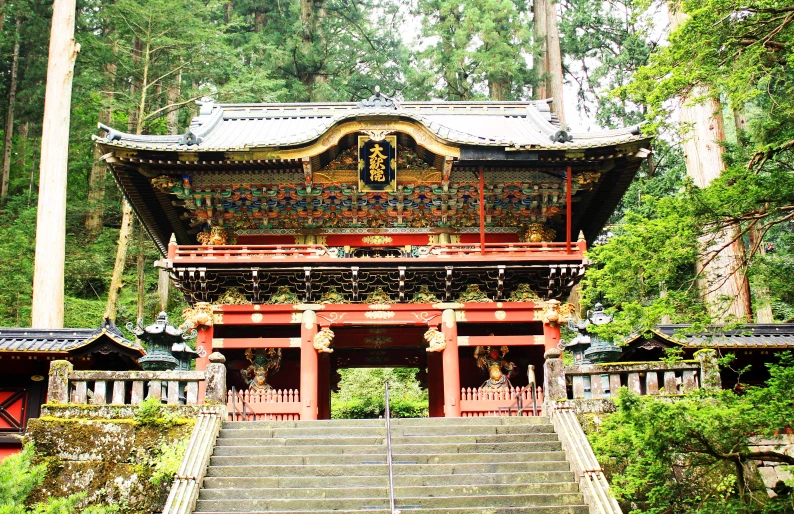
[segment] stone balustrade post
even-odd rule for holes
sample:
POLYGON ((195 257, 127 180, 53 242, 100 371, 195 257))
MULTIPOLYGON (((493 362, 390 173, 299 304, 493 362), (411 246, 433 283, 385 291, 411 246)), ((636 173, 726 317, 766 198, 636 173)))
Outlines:
POLYGON ((47 400, 48 403, 69 403, 69 375, 73 370, 73 365, 69 362, 65 360, 55 360, 50 363, 49 378, 47 400))
POLYGON ((695 356, 700 363, 701 384, 701 388, 706 389, 718 390, 722 388, 719 366, 716 355, 716 351, 712 349, 702 349, 695 353, 695 356))
POLYGON ((545 361, 544 364, 544 389, 545 401, 550 402, 561 400, 567 400, 567 392, 564 365, 561 357, 563 352, 556 348, 549 348, 544 354, 545 361))
POLYGON ((206 378, 205 403, 225 405, 227 399, 226 384, 227 372, 225 364, 226 360, 224 356, 218 352, 213 352, 209 357, 209 363, 206 368, 206 378))

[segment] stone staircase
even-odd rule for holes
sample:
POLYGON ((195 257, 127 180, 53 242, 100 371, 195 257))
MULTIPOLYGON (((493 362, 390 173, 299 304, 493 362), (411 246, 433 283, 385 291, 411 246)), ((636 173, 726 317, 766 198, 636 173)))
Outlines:
MULTIPOLYGON (((396 507, 402 512, 419 511, 433 513, 489 513, 588 514, 588 510, 552 424, 544 417, 392 419, 392 437, 396 507)), ((283 513, 389 511, 384 420, 333 420, 320 421, 225 422, 222 427, 195 510, 202 513, 260 512, 283 513)))

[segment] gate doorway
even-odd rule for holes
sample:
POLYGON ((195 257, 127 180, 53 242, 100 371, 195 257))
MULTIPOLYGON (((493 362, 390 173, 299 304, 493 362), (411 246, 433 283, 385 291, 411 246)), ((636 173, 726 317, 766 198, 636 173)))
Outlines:
POLYGON ((371 327, 335 327, 334 352, 327 355, 328 376, 326 382, 323 371, 324 362, 320 363, 319 418, 378 418, 384 415, 384 382, 389 381, 392 417, 423 417, 443 415, 443 390, 430 383, 432 374, 436 384, 443 388, 443 380, 440 367, 440 355, 426 352, 427 345, 422 338, 427 327, 409 326, 371 327), (438 369, 428 369, 428 364, 439 360, 438 369), (437 404, 435 409, 430 407, 433 401, 437 404))

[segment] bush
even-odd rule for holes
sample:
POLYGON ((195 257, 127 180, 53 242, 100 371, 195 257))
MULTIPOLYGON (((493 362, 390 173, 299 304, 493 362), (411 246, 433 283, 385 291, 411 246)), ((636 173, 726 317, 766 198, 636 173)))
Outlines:
POLYGON ((20 453, 6 457, 0 464, 0 514, 107 514, 119 511, 116 507, 98 506, 81 507, 81 501, 87 496, 85 492, 76 493, 65 498, 49 498, 44 502, 37 503, 28 508, 26 502, 32 491, 40 485, 46 476, 47 464, 32 464, 35 451, 32 444, 27 444, 20 453))

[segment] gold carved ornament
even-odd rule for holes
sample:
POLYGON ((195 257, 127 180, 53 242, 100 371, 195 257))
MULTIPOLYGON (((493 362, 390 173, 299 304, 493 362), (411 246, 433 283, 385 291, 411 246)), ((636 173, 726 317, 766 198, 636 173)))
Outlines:
POLYGON ((195 307, 184 309, 182 315, 184 322, 180 327, 182 329, 186 331, 198 328, 205 329, 213 326, 213 314, 211 305, 207 302, 197 302, 195 307))
POLYGON ((428 352, 439 352, 443 351, 446 347, 446 342, 444 334, 436 329, 435 327, 430 327, 423 335, 424 340, 430 345, 426 350, 428 352))
POLYGON ((333 353, 333 349, 330 348, 331 345, 335 336, 335 334, 328 327, 324 327, 313 337, 313 345, 314 349, 318 351, 318 353, 333 353))

